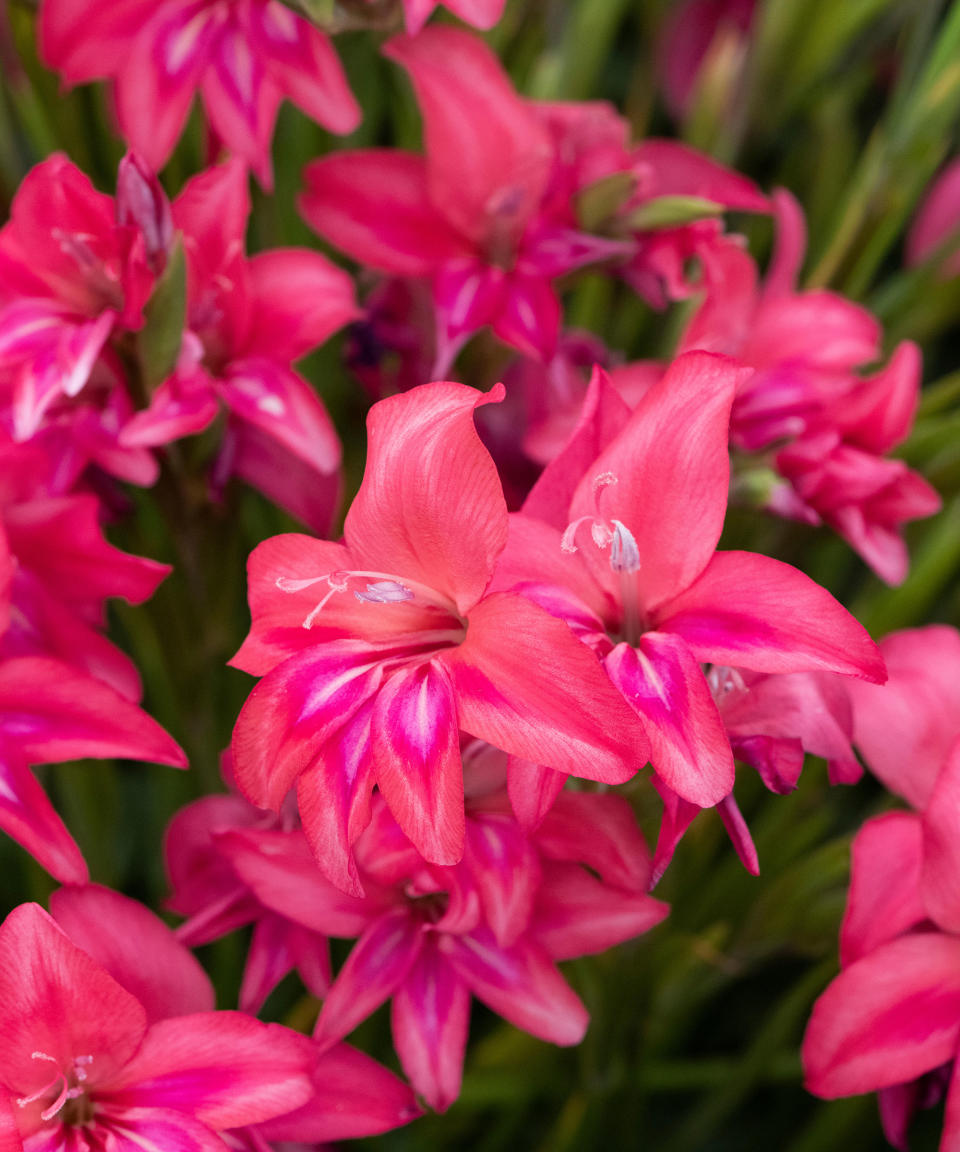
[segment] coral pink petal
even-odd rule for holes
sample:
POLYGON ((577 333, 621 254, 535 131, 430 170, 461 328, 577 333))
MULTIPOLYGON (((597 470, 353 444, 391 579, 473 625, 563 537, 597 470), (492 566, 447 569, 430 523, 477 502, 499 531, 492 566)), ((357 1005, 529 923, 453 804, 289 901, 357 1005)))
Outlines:
POLYGON ((261 356, 278 361, 297 360, 321 344, 338 329, 359 316, 352 277, 321 254, 307 249, 275 249, 257 254, 248 263, 249 287, 253 312, 249 342, 245 350, 246 356, 261 356))
POLYGON ((414 1089, 435 1112, 444 1112, 459 1096, 468 1033, 471 997, 469 990, 433 943, 422 949, 415 963, 394 995, 391 1020, 394 1043, 403 1068, 414 1089))
POLYGON ((544 949, 526 937, 510 948, 501 948, 487 928, 480 928, 463 937, 447 936, 441 940, 441 951, 473 993, 489 1007, 518 1027, 548 1041, 561 1045, 575 1045, 583 1038, 589 1019, 583 1004, 565 981, 544 949))
POLYGON ((95 960, 69 940, 53 919, 36 904, 23 904, 13 910, 0 927, 0 1081, 17 1095, 28 1095, 50 1081, 50 1065, 31 1056, 40 1050, 64 1068, 71 1068, 77 1055, 93 1056, 91 1072, 101 1082, 110 1079, 138 1049, 147 1028, 146 1016, 139 1002, 116 982, 95 960))
POLYGON ((527 929, 541 880, 540 857, 525 833, 513 819, 493 814, 476 813, 467 823, 467 848, 464 863, 472 874, 479 895, 484 918, 500 945, 509 946, 527 929))
POLYGON ((922 818, 923 838, 922 871, 922 899, 929 915, 939 926, 950 932, 960 933, 960 838, 956 835, 960 816, 960 739, 954 745, 941 769, 922 818))
POLYGON ((100 885, 88 884, 62 888, 52 894, 50 901, 51 914, 74 943, 85 951, 143 1005, 150 1023, 164 1018, 214 1010, 214 987, 193 954, 177 940, 170 928, 142 904, 100 885))
POLYGON ((686 591, 658 609, 659 629, 684 639, 698 660, 767 672, 830 671, 881 683, 885 678, 885 665, 880 652, 862 626, 824 589, 795 568, 763 555, 744 552, 717 552, 699 579, 686 591))
POLYGON ((562 790, 567 778, 566 774, 515 756, 509 756, 507 767, 507 784, 512 809, 521 828, 528 834, 536 830, 562 790))
POLYGON ((315 1038, 322 1043, 338 1039, 347 1034, 396 991, 406 979, 421 952, 424 937, 420 925, 413 920, 405 908, 383 916, 370 925, 354 946, 339 973, 325 1002, 316 1026, 315 1038))
POLYGON ((840 973, 815 1004, 802 1049, 807 1088, 816 1095, 829 1098, 869 1092, 913 1079, 954 1058, 960 1031, 960 940, 935 933, 915 933, 884 944, 840 973))
POLYGON ((654 632, 643 635, 635 648, 621 642, 606 658, 605 664, 609 677, 641 717, 651 745, 651 761, 657 774, 682 798, 701 807, 713 807, 731 791, 734 781, 734 762, 726 732, 698 660, 681 638, 654 632))
POLYGON ((536 832, 535 839, 539 852, 549 859, 563 861, 576 860, 598 874, 604 882, 626 890, 647 891, 650 874, 650 854, 633 810, 623 797, 610 793, 585 793, 566 791, 559 796, 536 832), (585 838, 581 832, 585 826, 591 827, 591 835, 585 838))
POLYGON ((311 1095, 312 1047, 302 1035, 275 1024, 265 1024, 240 1012, 220 1011, 199 1013, 160 1021, 151 1026, 140 1049, 111 1085, 110 1099, 121 1107, 169 1108, 188 1113, 216 1130, 249 1125, 289 1111, 305 1103, 311 1095))
POLYGON ((506 542, 508 527, 507 511, 495 463, 477 435, 473 414, 476 407, 503 399, 502 385, 485 394, 457 383, 435 383, 378 402, 368 416, 368 453, 363 482, 346 518, 344 533, 348 546, 359 567, 410 578, 446 596, 461 614, 470 609, 482 595, 506 542))
POLYGON ((409 153, 384 149, 338 153, 309 164, 304 173, 306 188, 300 199, 300 209, 307 222, 325 239, 360 263, 390 273, 405 276, 429 276, 447 261, 468 257, 472 247, 440 217, 428 194, 426 164, 422 157, 409 153))
POLYGON ((430 197, 439 210, 460 232, 478 242, 485 239, 493 216, 498 228, 516 237, 538 207, 550 174, 553 153, 549 134, 532 107, 516 93, 496 55, 481 39, 455 28, 433 24, 415 37, 395 37, 383 51, 409 72, 424 120, 424 134, 430 197), (475 115, 478 106, 485 110, 482 116, 475 115))
POLYGON ((867 821, 856 835, 851 850, 851 873, 849 895, 840 934, 840 962, 846 967, 925 920, 927 915, 921 895, 921 874, 923 847, 923 832, 920 817, 914 813, 894 812, 867 821))
POLYGON ((441 865, 454 865, 462 858, 464 842, 464 797, 457 711, 451 676, 440 659, 395 671, 378 693, 372 715, 371 761, 380 792, 403 831, 427 861, 441 865))
MULTIPOLYGON (((717 545, 726 511, 729 474, 728 440, 730 413, 735 391, 746 370, 724 357, 692 351, 675 360, 662 379, 643 396, 621 434, 595 461, 581 480, 571 504, 571 518, 601 516, 621 521, 635 538, 641 564, 636 577, 641 606, 651 607, 688 587, 705 568, 717 545), (596 477, 612 478, 600 490, 595 486, 596 477)), ((581 548, 585 560, 606 579, 609 555, 585 543, 581 548)))
POLYGON ((647 762, 649 746, 644 729, 636 715, 611 683, 591 650, 575 637, 568 626, 518 594, 498 593, 486 597, 470 615, 466 641, 443 656, 455 679, 461 728, 514 755, 550 766, 558 771, 608 783, 624 783, 647 762))

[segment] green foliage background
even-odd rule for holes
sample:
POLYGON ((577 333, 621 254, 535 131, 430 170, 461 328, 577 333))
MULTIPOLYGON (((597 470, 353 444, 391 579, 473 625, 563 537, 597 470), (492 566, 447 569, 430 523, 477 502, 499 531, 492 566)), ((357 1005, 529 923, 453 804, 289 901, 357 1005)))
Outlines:
MULTIPOLYGON (((875 311, 885 326, 888 349, 905 337, 924 347, 926 387, 920 417, 902 455, 942 491, 944 511, 910 529, 911 577, 898 589, 885 588, 842 543, 828 534, 742 512, 730 515, 725 543, 768 552, 803 568, 839 596, 875 634, 936 620, 960 625, 960 283, 937 279, 938 259, 909 272, 901 264, 902 237, 923 191, 944 161, 957 151, 960 110, 960 3, 927 0, 762 0, 748 49, 715 54, 684 125, 667 119, 657 85, 657 37, 670 0, 513 0, 490 38, 523 93, 542 99, 612 99, 628 117, 636 135, 678 135, 771 188, 783 183, 803 202, 811 228, 805 283, 842 291, 875 311)), ((462 1097, 449 1112, 360 1145, 371 1149, 584 1150, 843 1152, 885 1148, 872 1097, 823 1104, 803 1092, 798 1046, 810 1005, 836 970, 836 936, 845 897, 850 837, 864 819, 892 803, 869 778, 854 788, 829 788, 822 763, 809 762, 795 794, 774 798, 744 771, 736 793, 760 849, 762 876, 753 880, 740 867, 717 819, 707 814, 685 839, 657 894, 673 904, 672 916, 646 938, 566 967, 594 1020, 583 1046, 561 1051, 518 1032, 476 1007, 462 1097)), ((218 435, 216 431, 171 450, 157 490, 129 493, 130 509, 110 533, 119 545, 175 564, 174 573, 147 606, 113 608, 112 633, 142 669, 148 710, 187 748, 193 769, 188 773, 137 764, 84 763, 43 769, 44 780, 87 856, 94 877, 161 908, 166 891, 161 852, 164 827, 177 807, 220 786, 217 760, 252 681, 225 666, 246 632, 244 558, 260 539, 295 526, 255 494, 238 489, 211 505, 203 477, 218 435)), ((53 150, 64 150, 109 192, 123 148, 111 125, 104 91, 89 86, 64 95, 35 59, 33 4, 10 0, 0 53, 0 221, 25 171, 53 150)), ((301 169, 309 159, 331 150, 377 144, 418 145, 418 115, 405 77, 378 54, 378 33, 356 31, 336 39, 366 118, 353 138, 333 138, 287 105, 275 136, 276 195, 255 194, 249 248, 318 243, 294 211, 301 169)), ((669 354, 683 310, 659 316, 607 278, 586 277, 565 299, 568 322, 591 328, 627 359, 669 354)), ((343 367, 337 338, 305 365, 347 443, 348 491, 362 471, 364 394, 343 367)), ((5 837, 0 843, 0 913, 26 899, 45 900, 52 882, 5 837)), ((235 1004, 246 940, 238 936, 202 950, 224 1008, 235 1004)), ((203 164, 203 131, 197 115, 163 178, 171 195, 203 164)), ((267 1013, 308 1030, 316 1009, 291 979, 270 999, 267 1013)), ((394 1066, 385 1011, 359 1028, 354 1042, 394 1066)), ((497 353, 481 343, 464 360, 466 382, 488 382, 497 353)), ((657 810, 647 781, 639 779, 625 789, 652 836, 657 810)), ((769 221, 736 218, 760 258, 770 249, 769 221)), ((936 1148, 939 1116, 923 1116, 914 1130, 914 1152, 936 1148)))

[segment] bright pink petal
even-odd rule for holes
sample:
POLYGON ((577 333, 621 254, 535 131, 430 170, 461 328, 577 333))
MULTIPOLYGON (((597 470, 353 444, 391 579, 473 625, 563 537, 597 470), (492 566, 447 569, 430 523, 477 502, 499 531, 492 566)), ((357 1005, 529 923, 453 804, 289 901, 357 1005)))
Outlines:
POLYGON ((265 1024, 239 1012, 220 1011, 199 1013, 156 1022, 149 1030, 140 1049, 110 1085, 110 1102, 122 1107, 169 1108, 192 1115, 215 1130, 256 1123, 301 1106, 311 1095, 312 1047, 302 1035, 275 1024, 265 1024))
MULTIPOLYGON (((108 1109, 98 1115, 97 1130, 110 1132, 108 1138, 112 1152, 143 1152, 144 1148, 161 1148, 166 1152, 221 1152, 224 1146, 220 1137, 204 1124, 178 1110, 150 1107, 108 1109)), ((37 1152, 47 1152, 44 1148, 37 1152)))
POLYGON ((675 195, 703 198, 735 210, 766 213, 770 208, 769 202, 753 182, 736 172, 719 164, 706 155, 674 140, 648 138, 633 150, 634 167, 643 177, 643 170, 648 169, 653 175, 653 185, 656 196, 675 195))
POLYGON ((928 804, 923 813, 922 898, 930 917, 941 927, 950 932, 960 932, 960 837, 956 834, 960 817, 960 740, 951 750, 939 774, 928 804))
POLYGON ((400 827, 428 862, 443 865, 454 865, 462 858, 464 842, 463 782, 456 706, 450 674, 438 659, 395 671, 379 691, 372 715, 371 757, 379 789, 400 827))
POLYGON ((514 755, 547 765, 559 771, 607 783, 623 783, 647 762, 649 748, 643 726, 607 677, 595 656, 563 623, 521 596, 499 593, 486 597, 471 613, 465 641, 442 657, 454 676, 461 728, 514 755))
POLYGON ((559 1045, 578 1044, 585 1033, 589 1019, 583 1004, 565 981, 545 951, 526 937, 510 948, 499 947, 488 929, 480 928, 464 937, 444 936, 440 945, 442 953, 474 994, 496 1012, 521 1029, 559 1045))
MULTIPOLYGON (((688 587, 705 568, 716 547, 726 510, 729 473, 728 441, 730 410, 736 388, 746 372, 729 359, 704 353, 688 353, 675 360, 662 379, 643 396, 619 437, 600 455, 582 478, 571 505, 571 520, 598 515, 623 523, 635 538, 641 563, 635 578, 641 605, 652 607, 688 587), (597 477, 615 478, 598 490, 595 483, 597 477)), ((609 568, 609 556, 585 542, 580 546, 585 560, 594 570, 609 568)))
POLYGON ((469 256, 471 248, 442 218, 428 196, 425 160, 413 154, 384 149, 375 151, 341 152, 312 163, 305 169, 306 190, 300 200, 300 209, 306 220, 319 234, 360 263, 401 276, 430 276, 442 263, 469 256))
POLYGON ((188 283, 190 299, 199 298, 210 283, 237 254, 242 255, 250 206, 247 170, 242 161, 236 157, 191 177, 172 205, 174 224, 183 233, 188 262, 188 283))
POLYGON ((408 70, 422 112, 430 197, 444 215, 461 232, 479 242, 487 236, 492 216, 497 228, 515 237, 539 205, 549 176, 552 159, 551 137, 531 107, 517 95, 496 55, 480 39, 453 27, 432 25, 413 38, 400 36, 390 41, 384 52, 408 70), (476 108, 483 107, 484 115, 476 116, 476 108))
POLYGON ((664 783, 658 776, 654 776, 653 783, 663 802, 663 811, 651 868, 650 889, 656 887, 669 865, 677 847, 686 831, 702 810, 699 806, 692 804, 681 797, 664 783))
POLYGON ((320 398, 300 376, 288 367, 274 360, 259 358, 233 361, 220 383, 220 395, 235 417, 255 426, 259 431, 277 441, 279 445, 323 475, 335 473, 342 461, 339 437, 320 398))
POLYGON ((883 683, 886 669, 881 654, 864 629, 826 590, 789 565, 763 555, 744 552, 717 552, 695 584, 657 610, 658 628, 682 638, 700 661, 741 667, 764 672, 830 671, 883 683))
POLYGON ((408 1122, 421 1113, 410 1087, 367 1055, 347 1045, 337 1044, 317 1056, 313 1077, 315 1093, 309 1102, 294 1112, 265 1123, 260 1129, 270 1141, 336 1141, 376 1134, 408 1122))
POLYGON ((280 89, 309 116, 334 133, 342 135, 352 132, 361 122, 361 110, 353 96, 343 69, 328 37, 310 23, 276 0, 251 7, 249 17, 257 50, 267 57, 269 73, 280 89))
POLYGON ((479 894, 485 920, 500 945, 511 946, 527 928, 541 881, 541 869, 538 854, 525 833, 513 819, 495 814, 475 813, 467 823, 467 847, 464 860, 465 868, 471 872, 479 894))
POLYGON ((8 744, 0 744, 0 828, 28 851, 41 866, 62 882, 85 883, 89 877, 87 867, 79 848, 29 768, 22 754, 8 744))
MULTIPOLYGON (((465 22, 479 29, 488 29, 494 26, 499 20, 503 12, 505 0, 441 0, 447 8, 465 22)), ((409 28, 410 35, 415 34, 415 29, 409 28)))
POLYGON ((370 925, 354 946, 339 973, 321 1011, 314 1035, 321 1042, 336 1040, 347 1034, 394 993, 406 979, 422 950, 423 935, 420 925, 413 921, 405 908, 383 916, 370 925))
POLYGON ((869 311, 838 295, 824 291, 782 297, 766 302, 756 317, 739 352, 744 360, 760 369, 781 370, 792 362, 826 372, 849 371, 879 358, 881 332, 878 321, 869 311), (810 331, 817 331, 818 339, 811 343, 809 336, 810 331))
POLYGON ((666 917, 669 906, 641 892, 627 892, 604 884, 578 865, 556 863, 548 867, 538 898, 531 934, 554 960, 564 960, 601 952, 647 931, 666 917))
POLYGON ((206 374, 198 372, 187 380, 176 375, 161 384, 152 395, 149 407, 140 410, 124 425, 119 438, 121 444, 132 447, 158 447, 185 436, 197 434, 209 426, 216 417, 219 410, 217 395, 212 382, 206 374))
POLYGON ((128 48, 116 77, 116 107, 122 135, 153 171, 159 170, 167 160, 183 127, 194 95, 217 37, 223 14, 204 0, 196 0, 192 4, 162 6, 128 48))
POLYGON ((151 1023, 163 1018, 213 1010, 215 993, 209 979, 197 960, 175 937, 173 933, 159 918, 138 902, 102 886, 89 884, 59 889, 50 898, 51 914, 72 941, 90 955, 124 988, 142 1004, 151 1023))
POLYGON ((320 254, 307 249, 289 248, 261 252, 248 262, 249 286, 253 310, 251 329, 245 355, 254 357, 261 356, 277 361, 297 360, 322 343, 334 332, 359 316, 352 277, 320 254))
MULTIPOLYGON (((954 235, 960 223, 960 161, 953 160, 944 169, 932 184, 908 234, 906 246, 907 263, 912 265, 930 257, 941 244, 954 235)), ((957 257, 953 256, 947 266, 948 275, 956 275, 958 262, 957 257)))
POLYGON ((185 754, 155 721, 107 685, 60 663, 37 656, 0 661, 0 726, 30 760, 41 763, 89 757, 119 757, 186 767, 185 754))
POLYGON ((264 915, 254 926, 243 974, 238 1002, 241 1011, 254 1015, 258 1013, 271 992, 294 967, 294 961, 288 943, 289 932, 294 926, 280 917, 264 915))
POLYGON ((434 944, 424 948, 394 996, 392 1011, 392 1029, 395 1046, 403 1068, 414 1089, 435 1112, 444 1112, 459 1096, 470 1015, 470 992, 434 944))
POLYGON ((526 275, 514 274, 505 281, 501 306, 492 320, 493 331, 502 341, 526 355, 545 362, 550 361, 555 353, 562 320, 562 309, 557 295, 547 279, 526 275))
POLYGON ((108 1081, 138 1049, 148 1024, 142 1006, 84 951, 77 947, 37 904, 23 904, 14 909, 0 927, 0 1081, 18 1095, 29 1095, 51 1081, 51 1061, 31 1054, 41 1051, 63 1069, 72 1069, 77 1056, 92 1056, 88 1076, 92 1084, 108 1081))
POLYGON ((717 809, 728 835, 743 866, 753 876, 759 876, 759 861, 757 851, 747 824, 731 792, 718 803, 717 809))
POLYGON ((560 795, 536 832, 535 841, 541 854, 554 861, 577 861, 598 874, 604 882, 626 890, 647 891, 650 875, 650 855, 633 810, 623 797, 608 793, 585 793, 566 791, 560 795), (592 829, 589 836, 583 836, 584 826, 592 829))
POLYGON ((154 12, 155 0, 115 0, 105 7, 100 0, 44 0, 38 19, 41 54, 46 65, 62 74, 68 84, 78 84, 109 75, 113 67, 129 49, 130 41, 154 12))
POLYGON ((926 919, 921 890, 923 836, 920 818, 913 813, 897 812, 883 815, 870 820, 857 833, 851 849, 851 874, 849 894, 840 936, 841 964, 848 966, 926 919))
POLYGON ((485 394, 456 383, 436 383, 378 402, 368 416, 368 452, 364 480, 346 519, 344 532, 350 552, 360 567, 411 578, 447 597, 461 613, 470 609, 482 595, 507 538, 507 511, 496 466, 477 435, 473 415, 475 407, 502 399, 502 385, 485 394))
POLYGON ((634 648, 622 642, 606 657, 605 664, 609 677, 641 717, 650 742, 652 767, 668 786, 686 800, 701 807, 712 807, 732 790, 734 779, 733 757, 723 724, 698 661, 682 639, 653 631, 642 636, 634 648))
POLYGON ((936 933, 917 933, 886 943, 841 972, 816 1003, 804 1040, 803 1057, 807 1088, 814 1094, 829 1098, 869 1092, 913 1079, 954 1058, 960 1029, 960 940, 936 933))

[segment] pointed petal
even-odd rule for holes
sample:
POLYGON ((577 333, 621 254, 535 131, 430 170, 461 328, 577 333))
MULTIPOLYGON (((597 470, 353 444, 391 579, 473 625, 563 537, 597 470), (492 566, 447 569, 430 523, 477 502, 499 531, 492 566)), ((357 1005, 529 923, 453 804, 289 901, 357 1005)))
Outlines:
POLYGON ((492 321, 493 331, 502 341, 526 355, 545 362, 550 361, 555 352, 562 319, 562 309, 558 298, 548 279, 515 273, 506 279, 502 296, 502 303, 492 321))
POLYGON ((338 1039, 347 1034, 395 992, 405 980, 421 952, 423 937, 420 925, 413 922, 405 908, 383 916, 370 925, 354 946, 336 978, 318 1019, 314 1035, 317 1040, 323 1043, 338 1039))
POLYGON ((212 984, 194 955, 178 941, 171 930, 155 915, 138 902, 100 885, 88 884, 60 889, 50 897, 51 914, 72 941, 86 952, 143 1005, 150 1023, 164 1018, 214 1010, 214 993, 212 984))
POLYGON ((281 90, 310 117, 340 136, 354 131, 361 121, 361 110, 353 96, 342 66, 329 38, 309 22, 278 2, 251 6, 248 17, 258 50, 267 57, 269 73, 281 90))
POLYGON ((472 874, 479 894, 485 920, 500 945, 510 946, 527 930, 541 880, 541 868, 537 851, 524 832, 514 820, 508 817, 480 812, 467 821, 467 846, 463 864, 472 874))
POLYGON ((161 1148, 166 1152, 221 1152, 224 1146, 220 1137, 204 1124, 178 1110, 148 1107, 104 1110, 100 1123, 109 1133, 108 1139, 111 1152, 141 1152, 145 1149, 161 1148))
POLYGON ((670 907, 642 892, 629 892, 606 885, 578 865, 555 863, 546 870, 543 884, 539 892, 531 934, 555 961, 599 953, 647 931, 666 917, 670 907))
POLYGON ((250 424, 277 441, 279 445, 308 464, 319 473, 327 475, 336 472, 341 462, 341 449, 338 435, 320 398, 300 376, 288 367, 274 360, 261 358, 233 361, 220 383, 220 395, 235 416, 250 424))
POLYGON ((807 1089, 819 1096, 830 1098, 873 1091, 913 1079, 954 1058, 960 1029, 960 940, 937 933, 915 933, 884 944, 840 973, 814 1006, 802 1047, 807 1089))
POLYGON ((464 843, 464 793, 456 707, 450 674, 440 660, 433 660, 394 672, 379 692, 373 712, 371 754, 378 787, 401 828, 425 859, 434 864, 451 865, 462 859, 464 843))
POLYGON ((604 882, 626 890, 646 891, 649 885, 650 869, 650 854, 631 807, 623 797, 610 793, 585 793, 566 791, 560 795, 544 819, 534 838, 539 852, 550 860, 579 862, 598 874, 604 882), (590 828, 590 836, 584 836, 584 828, 590 828))
POLYGON ((334 332, 359 316, 352 277, 321 254, 307 249, 291 248, 261 252, 248 261, 250 295, 253 305, 252 327, 246 351, 248 357, 264 356, 275 361, 297 360, 327 340, 334 332))
POLYGON ((717 810, 740 860, 746 870, 753 876, 758 876, 760 871, 757 851, 747 824, 731 793, 718 803, 717 810))
POLYGON ((442 657, 454 676, 461 728, 514 755, 546 765, 563 772, 607 783, 623 783, 647 762, 649 746, 641 723, 611 683, 591 650, 573 635, 569 627, 523 597, 506 592, 489 595, 471 612, 465 641, 442 657))
POLYGON ((129 47, 130 40, 153 12, 153 0, 117 0, 106 7, 98 0, 50 0, 44 3, 38 14, 38 28, 42 58, 47 66, 61 73, 68 84, 82 83, 108 75, 111 63, 121 59, 129 47))
POLYGON ((8 744, 0 744, 0 828, 30 853, 37 862, 61 882, 84 883, 90 876, 79 848, 29 768, 23 756, 8 744))
POLYGON ((620 433, 630 417, 630 410, 610 381, 610 377, 599 366, 595 365, 576 426, 566 445, 542 472, 523 505, 523 515, 549 524, 563 532, 571 519, 570 507, 578 484, 592 464, 620 433))
POLYGON ((300 210, 307 222, 324 238, 362 264, 401 276, 429 276, 443 263, 468 256, 471 248, 442 218, 428 196, 425 160, 420 155, 384 149, 380 150, 340 152, 309 164, 305 170, 306 189, 300 199, 300 210))
POLYGON ((474 994, 494 1011, 518 1027, 541 1038, 563 1046, 580 1043, 589 1021, 586 1010, 541 946, 525 938, 510 948, 500 948, 488 929, 480 927, 466 937, 444 936, 440 944, 442 953, 474 994))
MULTIPOLYGON (((499 20, 503 12, 505 0, 443 0, 445 6, 462 20, 476 28, 484 30, 493 27, 499 20)), ((415 29, 407 28, 411 35, 415 35, 415 29)))
POLYGON ((604 664, 613 682, 644 721, 651 747, 651 763, 664 782, 684 799, 701 807, 712 807, 732 791, 734 780, 733 756, 722 721, 698 660, 683 640, 657 631, 644 634, 635 648, 621 642, 607 657, 604 664))
POLYGON ((766 213, 770 210, 769 202, 752 181, 715 161, 706 155, 677 141, 668 139, 648 138, 634 149, 632 156, 635 168, 648 168, 655 176, 657 196, 672 195, 693 196, 713 201, 728 208, 742 211, 766 213))
POLYGON ((42 763, 89 757, 122 757, 186 768, 186 756, 169 735, 149 716, 105 684, 56 661, 40 657, 25 657, 0 661, 0 726, 7 738, 13 740, 29 760, 42 763))
POLYGON ((384 53, 408 70, 422 112, 430 194, 443 215, 464 234, 478 241, 486 235, 489 217, 499 211, 503 226, 517 233, 539 205, 551 170, 552 148, 548 132, 528 103, 519 97, 495 54, 479 38, 449 26, 431 25, 414 38, 399 36, 389 42, 384 53), (481 117, 474 113, 479 106, 485 111, 481 117))
POLYGON ((663 801, 663 811, 651 868, 650 890, 656 887, 672 860, 675 851, 683 836, 702 809, 698 806, 686 801, 670 788, 658 777, 654 775, 653 784, 663 801))
POLYGON ((247 223, 251 208, 246 165, 235 157, 191 177, 172 204, 174 224, 184 233, 188 262, 188 282, 191 298, 198 297, 209 281, 230 264, 232 256, 243 252, 247 223))
POLYGON ((337 1044, 317 1056, 313 1077, 315 1093, 309 1102, 294 1112, 267 1122, 260 1129, 269 1141, 300 1141, 312 1144, 316 1141, 336 1141, 377 1134, 409 1122, 421 1113, 411 1089, 396 1076, 365 1054, 345 1044, 337 1044))
POLYGON ((277 916, 264 916, 254 926, 244 968, 238 1003, 241 1012, 257 1015, 271 992, 295 966, 288 944, 288 934, 293 925, 277 916))
POLYGON ((536 830, 562 790, 567 778, 565 774, 512 755, 508 758, 507 773, 508 791, 513 811, 520 826, 528 834, 536 830))
POLYGON ((57 1061, 61 1067, 71 1067, 78 1054, 93 1056, 89 1075, 106 1082, 138 1049, 147 1027, 144 1011, 136 999, 65 935, 52 918, 36 904, 23 904, 12 910, 0 928, 0 1079, 5 1087, 21 1096, 31 1094, 51 1079, 49 1062, 31 1057, 33 1052, 41 1052, 57 1061))
POLYGON ((867 821, 857 834, 852 844, 850 889, 840 935, 840 955, 842 966, 848 966, 926 919, 921 886, 923 835, 920 817, 914 813, 894 812, 867 821))
POLYGON ((690 588, 658 609, 659 629, 683 638, 698 660, 742 667, 765 672, 830 671, 882 683, 886 676, 883 657, 862 626, 824 589, 795 568, 763 555, 744 552, 721 552, 713 557, 703 574, 690 588))
MULTIPOLYGON (((641 605, 650 608, 688 587, 705 568, 717 545, 726 510, 729 475, 728 438, 731 406, 736 388, 748 371, 727 358, 693 351, 676 359, 662 378, 644 394, 618 438, 599 456, 582 479, 571 503, 571 519, 600 515, 623 522, 636 539, 641 564, 636 576, 641 605), (597 492, 594 480, 607 473, 616 479, 597 492)), ((585 560, 607 580, 608 554, 586 545, 581 549, 585 560)))
POLYGON ((347 545, 358 566, 411 578, 451 599, 460 613, 469 610, 481 596, 506 541, 508 524, 506 507, 496 466, 477 435, 473 415, 475 407, 502 399, 502 385, 485 394, 457 383, 436 383, 378 402, 368 415, 368 453, 363 482, 346 519, 344 532, 347 545))
POLYGON ((434 1111, 442 1113, 455 1101, 460 1091, 470 1012, 470 992, 433 943, 422 949, 416 962, 394 996, 391 1019, 394 1042, 402 1066, 414 1089, 434 1111))
POLYGON ((311 1096, 312 1047, 304 1036, 278 1025, 262 1023, 238 1011, 206 1012, 159 1021, 150 1028, 139 1050, 110 1085, 110 1100, 124 1107, 169 1108, 189 1114, 216 1130, 256 1123, 299 1107, 311 1096))
POLYGON ((121 445, 151 447, 162 446, 182 437, 196 434, 208 427, 216 417, 219 407, 215 389, 206 374, 198 372, 187 381, 175 376, 161 384, 152 395, 149 406, 137 412, 124 425, 118 439, 121 445))

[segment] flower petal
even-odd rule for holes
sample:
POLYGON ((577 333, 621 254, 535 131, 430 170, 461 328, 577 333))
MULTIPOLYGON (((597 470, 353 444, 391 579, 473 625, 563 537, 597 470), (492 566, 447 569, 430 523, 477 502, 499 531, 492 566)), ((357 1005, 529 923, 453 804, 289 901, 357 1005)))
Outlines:
POLYGON ((960 739, 954 745, 940 771, 928 804, 922 815, 923 838, 921 883, 923 903, 932 919, 941 927, 950 932, 960 932, 960 839, 956 833, 960 816, 960 739))

